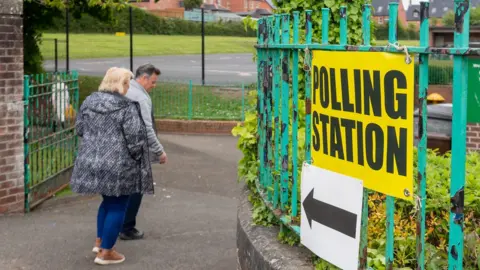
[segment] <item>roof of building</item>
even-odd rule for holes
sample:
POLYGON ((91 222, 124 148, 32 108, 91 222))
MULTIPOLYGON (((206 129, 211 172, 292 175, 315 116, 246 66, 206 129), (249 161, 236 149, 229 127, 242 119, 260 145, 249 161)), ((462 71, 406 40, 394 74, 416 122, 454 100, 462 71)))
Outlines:
POLYGON ((375 16, 389 16, 389 4, 394 1, 398 2, 398 0, 372 0, 372 15, 375 16))
POLYGON ((406 12, 406 17, 407 21, 419 21, 420 17, 420 5, 410 5, 407 11, 406 12))
MULTIPOLYGON (((454 10, 454 1, 448 0, 430 0, 429 15, 430 18, 441 18, 448 12, 454 10)), ((420 21, 420 5, 410 5, 407 11, 407 21, 420 21), (417 14, 415 17, 415 13, 417 14)), ((480 0, 471 0, 470 4, 472 7, 476 7, 480 4, 480 0)))
POLYGON ((238 14, 240 16, 250 16, 253 18, 260 18, 264 16, 268 16, 273 14, 272 13, 265 9, 255 9, 255 10, 248 12, 239 12, 235 14, 238 14))

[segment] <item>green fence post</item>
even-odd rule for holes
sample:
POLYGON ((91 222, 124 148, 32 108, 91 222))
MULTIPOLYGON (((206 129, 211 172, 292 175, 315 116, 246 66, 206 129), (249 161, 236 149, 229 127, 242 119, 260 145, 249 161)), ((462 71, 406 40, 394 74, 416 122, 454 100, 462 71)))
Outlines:
POLYGON ((242 111, 241 116, 242 122, 245 121, 245 87, 243 81, 242 84, 242 111))
MULTIPOLYGON (((454 269, 459 270, 463 269, 463 248, 464 238, 463 234, 464 216, 463 210, 464 206, 465 169, 466 155, 466 123, 467 117, 466 112, 467 100, 467 86, 468 78, 467 57, 460 55, 454 55, 453 92, 452 144, 451 163, 451 178, 450 187, 451 205, 448 258, 450 270, 454 269)), ((455 17, 456 25, 454 32, 454 49, 461 48, 465 48, 469 46, 470 13, 470 1, 459 0, 455 0, 455 17)))
MULTIPOLYGON (((282 161, 281 182, 281 209, 284 210, 286 205, 288 202, 288 186, 289 182, 288 159, 288 150, 289 128, 289 49, 282 49, 282 76, 281 117, 281 157, 282 161)), ((282 44, 288 44, 289 42, 290 19, 288 14, 282 14, 282 44)))
MULTIPOLYGON (((263 72, 265 63, 264 58, 264 49, 259 47, 258 54, 258 77, 257 88, 258 102, 257 106, 258 118, 258 146, 260 166, 259 167, 259 180, 260 184, 264 187, 265 185, 264 181, 265 177, 264 166, 264 143, 265 125, 263 121, 264 107, 263 84, 263 72)), ((258 19, 258 45, 264 45, 265 25, 265 18, 258 19)))
POLYGON ((328 44, 329 32, 329 15, 330 9, 328 8, 322 8, 322 26, 321 39, 322 44, 328 44))
MULTIPOLYGON (((418 162, 417 191, 419 198, 420 210, 417 214, 417 237, 416 235, 417 247, 416 253, 417 261, 417 269, 425 269, 425 239, 426 199, 426 171, 427 153, 426 149, 427 143, 427 121, 428 115, 426 95, 428 87, 429 65, 429 54, 420 54, 419 75, 419 101, 420 103, 418 129, 418 136, 420 140, 418 146, 418 162)), ((429 12, 429 2, 422 2, 420 4, 420 47, 429 47, 429 20, 428 16, 429 12)))
MULTIPOLYGON (((393 196, 387 196, 386 201, 386 256, 386 269, 393 269, 394 255, 394 220, 395 202, 393 196)), ((389 5, 389 43, 393 44, 397 43, 397 29, 398 7, 399 3, 395 2, 391 2, 389 5)))
POLYGON ((30 84, 30 76, 26 75, 24 77, 24 98, 23 96, 24 104, 24 116, 23 114, 24 120, 24 186, 25 196, 24 205, 26 212, 30 211, 29 199, 30 175, 30 170, 29 147, 29 140, 30 124, 28 115, 29 109, 30 84))
MULTIPOLYGON (((292 133, 292 188, 291 201, 292 217, 297 217, 297 205, 298 191, 297 187, 298 175, 297 171, 298 169, 298 126, 298 75, 299 55, 298 48, 293 51, 292 79, 292 110, 293 114, 292 133)), ((295 45, 299 43, 299 12, 294 10, 293 15, 293 42, 295 45)))
POLYGON ((346 45, 347 43, 347 38, 348 34, 347 31, 347 11, 346 6, 341 6, 340 9, 340 45, 346 45))
MULTIPOLYGON (((275 162, 274 185, 274 190, 273 207, 277 208, 279 199, 280 165, 280 106, 281 108, 280 100, 281 102, 280 93, 280 51, 276 48, 274 52, 273 71, 274 75, 273 82, 273 89, 274 107, 275 109, 274 114, 275 136, 274 150, 275 162)), ((275 20, 274 33, 274 44, 280 44, 280 17, 279 13, 274 15, 275 20)))
POLYGON ((312 42, 312 10, 306 10, 305 15, 305 30, 306 40, 305 42, 307 46, 304 53, 304 60, 305 82, 305 144, 305 162, 311 165, 311 101, 311 88, 312 90, 311 81, 311 53, 308 47, 312 42))
POLYGON ((193 89, 192 80, 189 81, 188 99, 188 119, 191 120, 193 115, 193 89))
MULTIPOLYGON (((360 248, 359 256, 358 269, 367 269, 368 249, 368 213, 369 209, 368 204, 369 194, 368 189, 364 188, 363 191, 363 196, 361 225, 360 248)), ((363 41, 363 45, 369 46, 371 37, 370 26, 371 4, 365 4, 363 10, 363 23, 362 27, 363 41)))
MULTIPOLYGON (((76 112, 77 111, 79 113, 80 104, 79 99, 79 91, 80 91, 79 87, 79 83, 78 78, 79 80, 78 72, 76 71, 74 71, 75 86, 74 101, 73 105, 76 112)), ((75 136, 75 143, 74 158, 76 158, 78 154, 78 136, 75 136)), ((76 134, 76 128, 74 128, 74 134, 76 134)))
MULTIPOLYGON (((264 95, 266 96, 265 103, 265 115, 266 130, 265 128, 266 136, 265 150, 266 156, 266 180, 268 199, 271 203, 273 190, 272 189, 272 168, 273 170, 272 161, 273 157, 272 148, 272 119, 271 115, 272 109, 272 76, 271 72, 273 59, 272 58, 273 53, 271 49, 267 49, 267 59, 266 68, 264 71, 264 89, 264 95)), ((267 26, 267 44, 272 46, 273 42, 273 17, 268 15, 266 24, 267 26)))

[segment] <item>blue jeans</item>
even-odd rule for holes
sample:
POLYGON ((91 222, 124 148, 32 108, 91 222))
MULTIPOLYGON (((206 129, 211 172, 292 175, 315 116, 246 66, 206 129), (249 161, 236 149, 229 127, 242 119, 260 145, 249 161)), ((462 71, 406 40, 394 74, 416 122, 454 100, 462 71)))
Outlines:
POLYGON ((97 219, 97 237, 101 239, 101 248, 109 250, 115 245, 117 239, 122 227, 124 220, 128 202, 129 196, 125 195, 118 197, 101 195, 103 196, 103 200, 99 208, 97 219))

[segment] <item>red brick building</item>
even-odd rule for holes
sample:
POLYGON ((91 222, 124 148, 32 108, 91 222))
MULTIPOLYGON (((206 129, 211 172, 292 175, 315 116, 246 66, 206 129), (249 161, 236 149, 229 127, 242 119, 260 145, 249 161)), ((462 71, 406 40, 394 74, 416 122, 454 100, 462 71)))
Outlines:
MULTIPOLYGON (((390 0, 372 0, 372 20, 379 24, 383 24, 388 22, 389 18, 389 6, 390 0)), ((400 0, 397 2, 399 3, 398 10, 398 19, 401 24, 405 27, 407 26, 407 22, 406 11, 402 1, 400 0)))
MULTIPOLYGON (((274 8, 272 2, 269 0, 204 0, 204 4, 214 5, 218 8, 222 8, 230 11, 235 13, 244 12, 250 12, 258 9, 262 9, 267 11, 272 12, 274 8)), ((162 0, 155 3, 155 0, 143 0, 139 3, 134 3, 135 6, 151 11, 168 10, 177 10, 184 7, 183 0, 162 0)))
POLYGON ((273 10, 273 5, 270 1, 264 0, 207 0, 203 3, 208 4, 215 4, 230 10, 230 11, 235 13, 250 12, 258 9, 262 9, 267 11, 271 13, 273 10))
POLYGON ((183 1, 179 0, 162 0, 155 3, 155 0, 142 0, 142 1, 138 3, 136 2, 132 4, 140 8, 142 8, 148 10, 159 10, 174 9, 183 7, 183 1))

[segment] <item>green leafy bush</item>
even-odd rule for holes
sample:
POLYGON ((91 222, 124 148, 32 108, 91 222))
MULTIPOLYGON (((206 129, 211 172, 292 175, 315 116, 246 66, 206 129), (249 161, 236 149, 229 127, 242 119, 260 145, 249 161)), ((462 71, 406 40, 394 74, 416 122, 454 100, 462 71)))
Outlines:
MULTIPOLYGON (((201 35, 201 23, 175 18, 169 18, 159 17, 134 7, 132 16, 134 24, 133 33, 138 34, 163 35, 201 35)), ((100 33, 129 32, 129 9, 123 9, 114 13, 113 20, 108 21, 104 20, 100 20, 88 14, 83 14, 77 18, 72 18, 70 24, 70 33, 100 33)), ((256 31, 246 26, 241 22, 205 22, 205 34, 212 36, 247 36, 251 37, 256 36, 256 31)), ((51 25, 44 32, 61 33, 65 32, 65 19, 60 17, 54 19, 51 25)))
MULTIPOLYGON (((426 239, 426 269, 446 269, 448 261, 448 244, 450 201, 449 191, 451 158, 449 154, 441 155, 432 150, 428 150, 427 163, 426 239)), ((246 114, 245 122, 236 126, 232 131, 233 135, 238 137, 238 147, 243 153, 243 157, 240 161, 238 169, 241 179, 247 184, 251 191, 251 198, 254 208, 253 221, 257 224, 265 226, 271 226, 279 224, 272 212, 263 202, 258 194, 255 182, 259 171, 257 120, 257 112, 253 109, 246 114)), ((465 222, 464 269, 480 269, 480 154, 476 152, 467 154, 466 170, 467 174, 465 189, 465 222)), ((395 268, 416 269, 416 226, 415 217, 418 210, 415 204, 401 200, 396 200, 395 210, 395 268)), ((386 208, 384 195, 372 192, 369 196, 368 257, 368 265, 377 269, 385 269, 386 227, 386 208)), ((299 133, 299 164, 301 164, 304 154, 304 142, 305 114, 303 105, 299 105, 300 112, 299 133)), ((279 235, 279 240, 283 243, 293 245, 299 244, 300 240, 298 236, 292 232, 283 230, 279 235)), ((316 269, 337 269, 328 263, 313 256, 316 269)), ((251 91, 250 100, 251 106, 255 108, 256 93, 251 91)), ((414 174, 416 177, 417 159, 417 152, 414 151, 414 174)), ((295 217, 290 218, 299 225, 300 213, 295 217)), ((291 159, 289 165, 290 176, 292 174, 291 159)), ((289 206, 285 215, 291 215, 289 206)), ((301 166, 299 166, 298 174, 300 175, 301 166)), ((289 189, 290 195, 292 188, 291 183, 289 189)), ((300 182, 297 190, 300 192, 300 182)), ((296 201, 299 206, 301 201, 296 201)), ((291 124, 289 130, 291 135, 291 124)))

